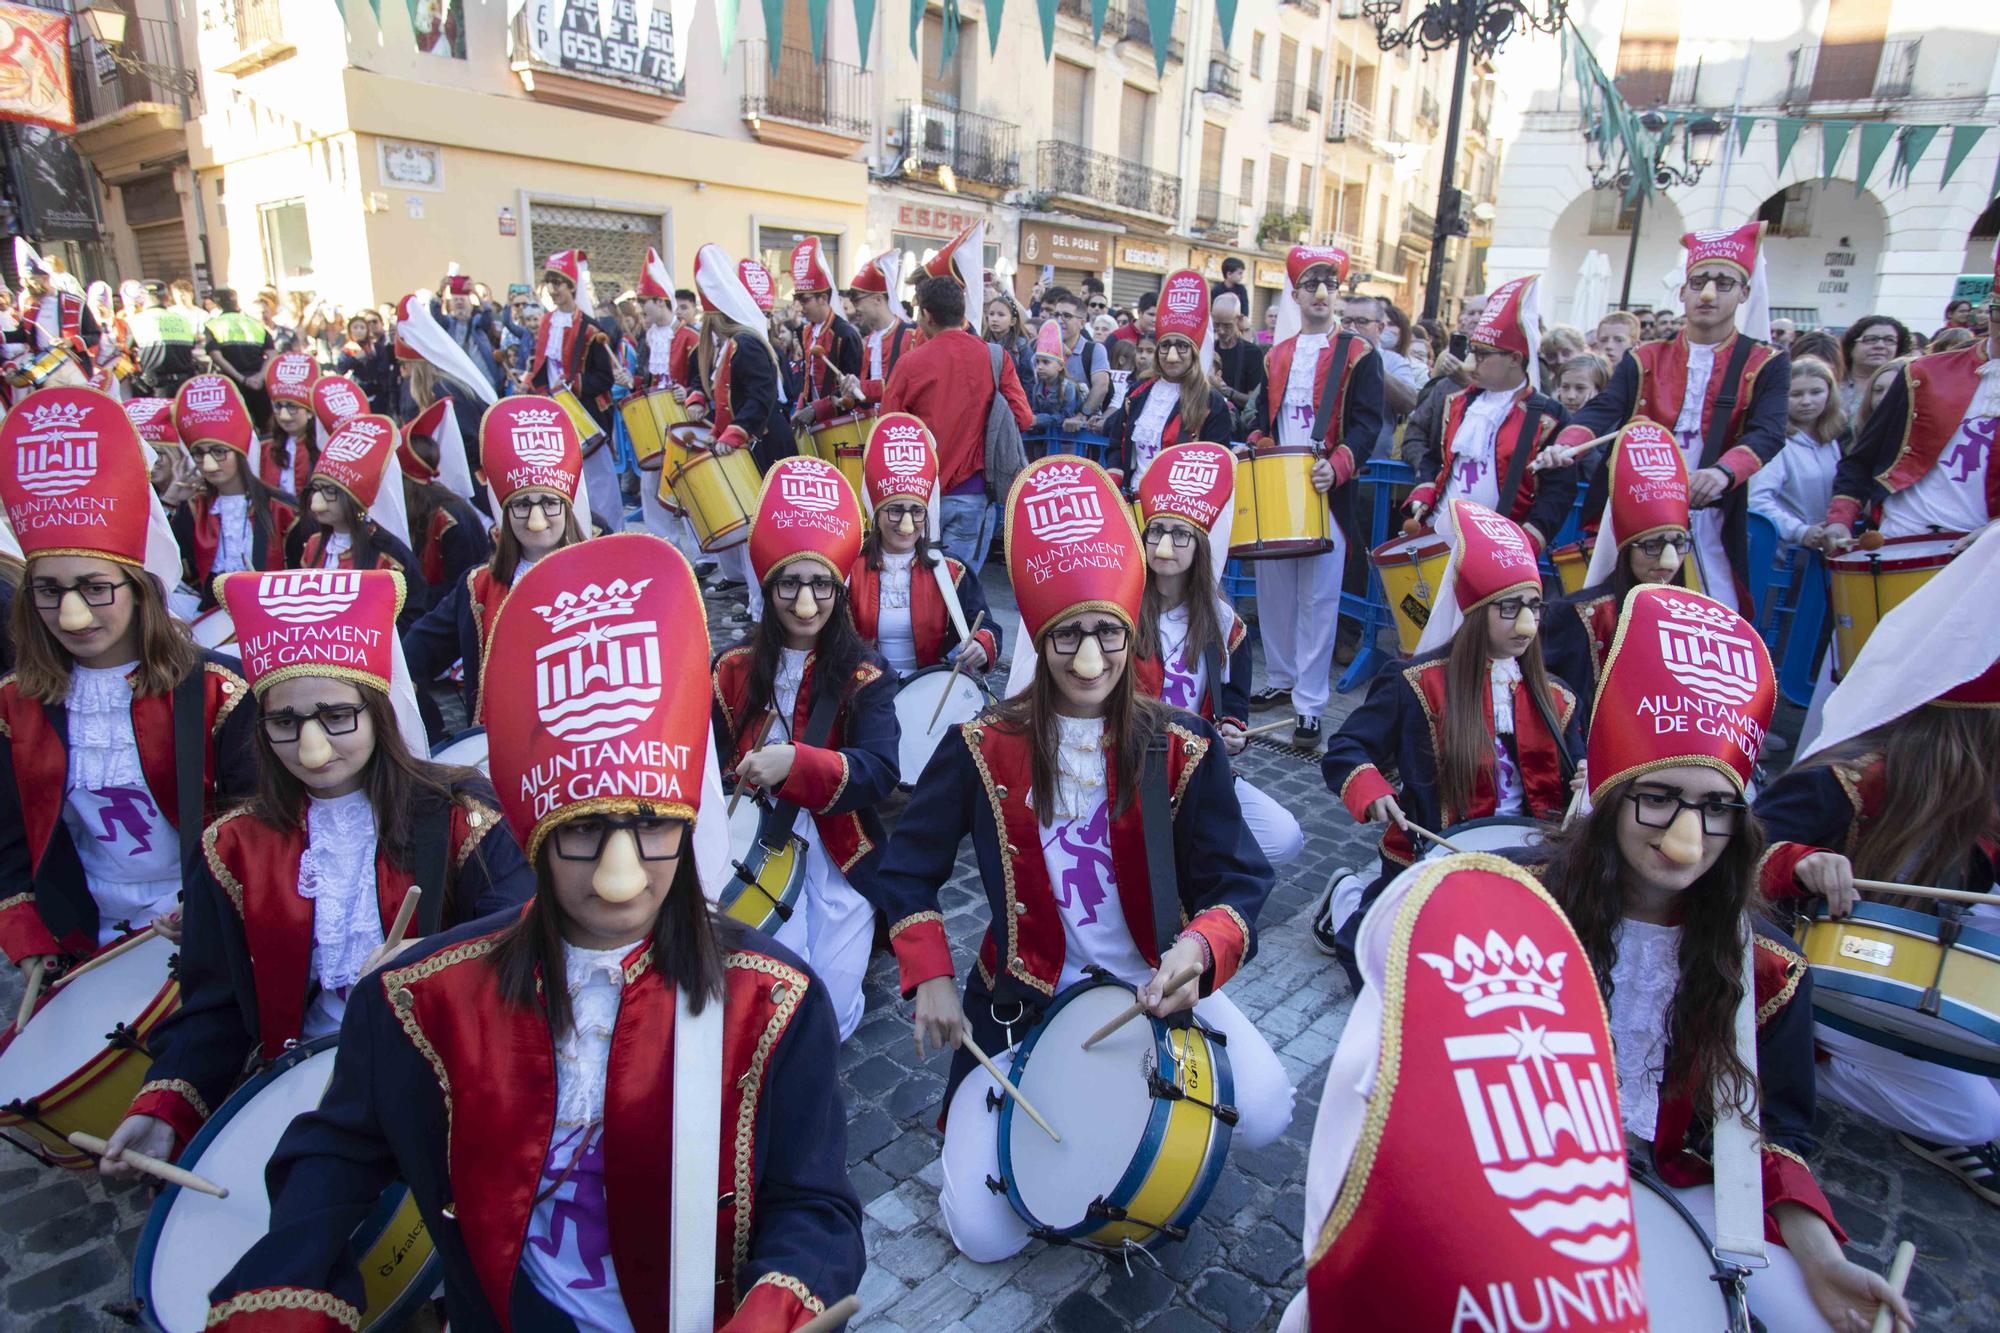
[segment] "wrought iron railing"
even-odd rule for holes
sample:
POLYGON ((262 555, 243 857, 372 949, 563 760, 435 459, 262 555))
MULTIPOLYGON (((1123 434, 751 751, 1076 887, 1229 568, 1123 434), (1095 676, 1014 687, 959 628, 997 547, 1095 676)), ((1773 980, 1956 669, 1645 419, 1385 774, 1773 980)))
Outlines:
MULTIPOLYGON (((76 114, 79 124, 102 118, 130 106, 150 103, 189 109, 189 99, 169 81, 149 73, 120 68, 111 58, 111 52, 93 39, 81 36, 72 46, 72 73, 76 114)), ((123 54, 176 73, 185 69, 168 23, 161 19, 128 19, 123 54)))
MULTIPOLYGON (((1092 0, 1058 0, 1057 14, 1088 24, 1092 21, 1092 0)), ((1110 21, 1107 15, 1107 26, 1110 21)))
POLYGON ((1327 230, 1316 233, 1316 244, 1335 247, 1358 259, 1363 253, 1362 241, 1358 237, 1340 230, 1327 230))
POLYGON ((1921 44, 1920 36, 1881 42, 1801 45, 1790 52, 1791 74, 1783 104, 1792 107, 1818 101, 1886 100, 1910 95, 1921 44))
POLYGON ((1044 140, 1038 146, 1038 187, 1045 192, 1068 195, 1123 209, 1172 218, 1178 214, 1181 183, 1177 178, 1130 161, 1094 152, 1068 142, 1044 140))
POLYGON ((907 100, 903 105, 906 140, 913 164, 934 170, 947 165, 958 179, 1005 187, 1020 185, 1019 127, 1013 123, 944 106, 907 100))
POLYGON ((1397 242, 1390 240, 1383 240, 1378 243, 1375 268, 1378 273, 1393 276, 1400 276, 1404 269, 1404 258, 1402 249, 1397 242))
POLYGON ((871 75, 857 66, 833 60, 815 61, 810 49, 781 47, 775 73, 770 66, 767 43, 762 38, 742 41, 739 50, 744 80, 742 113, 746 118, 767 117, 826 129, 857 138, 867 137, 871 124, 871 75))
POLYGON ((1436 225, 1434 214, 1415 205, 1406 205, 1403 224, 1403 233, 1405 237, 1420 239, 1427 246, 1433 238, 1436 225))
POLYGON ((1374 138, 1374 125, 1372 114, 1358 103, 1346 100, 1336 100, 1326 114, 1325 139, 1330 142, 1354 141, 1371 143, 1374 138))
POLYGON ((1319 0, 1278 0, 1281 6, 1298 10, 1310 17, 1318 17, 1321 8, 1319 0))
POLYGON ((1280 80, 1274 83, 1271 122, 1303 129, 1308 123, 1299 106, 1299 88, 1294 80, 1280 80))
POLYGON ((1207 76, 1203 88, 1204 92, 1225 97, 1232 101, 1241 102, 1243 67, 1241 62, 1227 57, 1216 56, 1209 59, 1207 76))
POLYGON ((1212 239, 1227 238, 1233 243, 1241 229, 1241 205, 1237 197, 1221 193, 1219 189, 1201 189, 1196 192, 1194 227, 1196 232, 1212 239))
POLYGON ((1305 108, 1308 114, 1317 113, 1323 109, 1324 99, 1322 90, 1317 87, 1309 87, 1305 96, 1305 108))

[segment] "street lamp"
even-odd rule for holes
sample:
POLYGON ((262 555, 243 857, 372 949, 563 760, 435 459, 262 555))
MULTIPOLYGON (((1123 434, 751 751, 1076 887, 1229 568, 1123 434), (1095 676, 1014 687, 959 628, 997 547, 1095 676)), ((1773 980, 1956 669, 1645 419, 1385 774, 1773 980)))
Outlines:
MULTIPOLYGON (((1681 139, 1681 162, 1678 166, 1667 158, 1674 123, 1655 109, 1641 114, 1638 125, 1652 141, 1651 161, 1641 163, 1655 188, 1693 187, 1713 161, 1725 129, 1721 121, 1705 114, 1685 123, 1681 139)), ((1637 178, 1626 149, 1614 165, 1601 156, 1597 137, 1589 138, 1590 155, 1586 163, 1594 189, 1618 189, 1623 195, 1632 193, 1637 178)), ((1647 189, 1638 189, 1619 308, 1628 310, 1647 189)))
POLYGON ((196 73, 175 66, 145 61, 129 55, 123 50, 129 17, 121 10, 107 6, 92 5, 77 11, 86 31, 119 69, 146 77, 186 97, 192 97, 199 88, 196 73))
POLYGON ((1464 213, 1463 193, 1453 185, 1468 67, 1472 54, 1490 59, 1514 32, 1558 32, 1566 22, 1567 0, 1432 0, 1406 22, 1402 20, 1404 0, 1343 0, 1338 11, 1342 17, 1364 17, 1375 26, 1378 45, 1385 52, 1401 46, 1432 53, 1456 45, 1457 53, 1437 209, 1433 230, 1423 316, 1434 319, 1438 314, 1446 246, 1449 237, 1469 235, 1470 227, 1464 213))

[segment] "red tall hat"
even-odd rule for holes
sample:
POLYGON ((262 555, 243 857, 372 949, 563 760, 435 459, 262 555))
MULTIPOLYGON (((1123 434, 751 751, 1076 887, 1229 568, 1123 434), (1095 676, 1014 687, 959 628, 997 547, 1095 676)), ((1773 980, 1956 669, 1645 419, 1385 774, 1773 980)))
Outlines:
POLYGON ((126 415, 141 439, 157 447, 179 446, 181 441, 173 420, 175 403, 171 399, 149 397, 128 399, 123 404, 126 415))
POLYGON ((310 354, 299 352, 284 352, 272 358, 267 368, 266 381, 267 392, 272 400, 289 402, 310 408, 312 404, 311 390, 319 375, 318 364, 310 354))
POLYGON ((1038 648, 1044 631, 1072 615, 1094 610, 1113 614, 1129 625, 1136 625, 1145 581, 1145 556, 1128 506, 1103 468, 1085 458, 1051 455, 1031 462, 1016 478, 1006 509, 1005 542, 1009 572, 1027 637, 1038 648))
POLYGON ((1760 219, 1732 229, 1695 231, 1682 235, 1681 242, 1686 251, 1685 271, 1691 272, 1700 264, 1719 262, 1734 268, 1747 281, 1756 269, 1763 237, 1767 224, 1760 219))
POLYGON ((1485 308, 1468 338, 1473 347, 1518 355, 1523 359, 1527 373, 1537 388, 1541 388, 1539 363, 1540 325, 1538 306, 1539 274, 1508 281, 1488 295, 1485 308))
POLYGON ((407 294, 396 303, 396 319, 397 329, 393 336, 393 348, 395 356, 399 360, 422 361, 426 359, 423 353, 405 339, 400 327, 405 323, 427 317, 429 309, 430 293, 422 291, 407 294))
POLYGON ((503 810, 531 862, 551 827, 579 816, 641 812, 693 821, 699 810, 710 737, 709 646, 703 604, 690 566, 665 542, 646 534, 621 532, 559 550, 534 564, 516 583, 498 617, 489 651, 493 660, 520 663, 520 670, 497 672, 485 689, 490 771, 503 810))
POLYGON ((981 219, 968 227, 938 250, 922 267, 927 277, 950 277, 970 294, 981 292, 984 286, 984 254, 985 220, 981 219))
POLYGON ((450 398, 440 397, 431 407, 424 410, 404 428, 396 453, 398 461, 406 475, 419 482, 435 481, 440 474, 416 452, 413 443, 418 438, 434 441, 447 412, 451 410, 452 404, 450 398))
POLYGON ((1157 302, 1155 320, 1155 338, 1159 341, 1171 336, 1184 338, 1197 349, 1201 347, 1210 330, 1208 281, 1198 272, 1183 269, 1170 274, 1165 281, 1157 302))
POLYGON ((908 413, 892 412, 878 417, 870 433, 864 456, 863 475, 865 497, 871 512, 896 499, 911 500, 928 506, 937 490, 939 467, 935 439, 920 418, 908 413))
POLYGON ((190 448, 204 444, 223 444, 247 457, 256 438, 254 426, 236 385, 224 376, 204 373, 185 381, 177 392, 174 408, 174 423, 181 439, 190 448))
POLYGON ((45 388, 11 409, 0 424, 0 500, 25 558, 49 554, 93 556, 145 568, 149 522, 156 503, 138 434, 118 402, 97 390, 68 386, 45 388))
POLYGON ((1498 857, 1476 853, 1420 864, 1397 878, 1361 925, 1359 961, 1367 997, 1342 1035, 1312 1146, 1313 1174, 1338 1186, 1320 1199, 1308 1190, 1306 1300, 1312 1329, 1522 1327, 1504 1311, 1549 1310, 1569 1296, 1569 1329, 1637 1333, 1648 1328, 1647 1296, 1666 1304, 1673 1294, 1642 1289, 1630 1178, 1617 1102, 1618 1077, 1605 1009, 1587 955, 1561 909, 1529 874, 1498 857))
POLYGON ((738 276, 743 286, 750 294, 758 309, 767 313, 773 309, 775 302, 775 286, 769 270, 755 259, 745 259, 738 263, 738 276))
POLYGON ((637 294, 641 299, 652 298, 672 301, 674 297, 674 284, 666 265, 656 248, 649 246, 637 287, 637 294))
POLYGON ((838 580, 844 580, 860 551, 863 523, 858 501, 837 467, 815 457, 796 456, 780 460, 766 473, 749 541, 749 559, 759 584, 766 582, 779 565, 795 557, 806 557, 824 565, 838 580))
POLYGON ((832 291, 836 284, 835 276, 825 258, 819 239, 814 236, 807 236, 794 247, 790 254, 789 265, 795 293, 800 294, 832 291))
POLYGON ((1139 481, 1138 500, 1142 524, 1158 517, 1181 518, 1208 533, 1233 505, 1235 460, 1228 448, 1202 441, 1174 445, 1156 456, 1139 481))
POLYGON ((364 414, 346 420, 332 432, 320 454, 312 475, 314 480, 324 479, 336 485, 353 499, 361 512, 371 509, 378 498, 386 470, 396 457, 399 443, 399 432, 394 422, 386 416, 364 414))
POLYGON ((587 260, 587 252, 580 249, 568 249, 551 253, 543 266, 544 275, 558 274, 568 279, 571 284, 580 288, 582 284, 582 266, 587 260))
POLYGON ((330 432, 348 418, 365 414, 371 410, 367 398, 357 382, 344 375, 326 375, 318 378, 312 386, 310 398, 315 417, 321 427, 330 432))
POLYGON ((1594 586, 1613 574, 1620 552, 1634 542, 1671 530, 1689 531, 1690 521, 1687 468, 1674 433, 1646 418, 1638 417, 1621 430, 1608 453, 1607 470, 1608 502, 1605 521, 1600 527, 1586 577, 1586 586, 1594 586))
POLYGON ((864 263, 856 273, 850 290, 864 293, 889 294, 896 287, 900 269, 901 256, 899 251, 890 250, 864 263))
POLYGON ((1296 289, 1307 269, 1317 266, 1327 266, 1333 270, 1336 281, 1345 281, 1350 271, 1350 258, 1347 252, 1339 247, 1316 245, 1295 245, 1288 252, 1286 266, 1289 285, 1296 289))
POLYGON ((395 676, 396 620, 406 597, 402 574, 391 570, 293 570, 280 572, 240 572, 219 576, 214 584, 235 625, 244 674, 257 696, 279 682, 301 675, 328 676, 348 680, 386 694, 395 676))
POLYGON ((1594 805, 1613 784, 1652 770, 1682 764, 1709 766, 1729 776, 1740 791, 1748 781, 1765 740, 1775 703, 1775 678, 1766 646, 1754 627, 1735 612, 1700 594, 1669 586, 1642 585, 1627 595, 1611 650, 1601 674, 1588 742, 1588 767, 1594 805))
POLYGON ((1480 504, 1462 499, 1453 501, 1440 513, 1438 529, 1451 547, 1443 584, 1416 648, 1420 654, 1444 646, 1472 612, 1505 596, 1541 592, 1541 576, 1534 546, 1524 530, 1513 521, 1480 504))
POLYGON ((499 506, 504 506, 518 493, 525 490, 545 491, 574 502, 582 469, 582 448, 572 419, 554 400, 540 395, 524 394, 503 398, 483 414, 480 435, 481 468, 499 506))

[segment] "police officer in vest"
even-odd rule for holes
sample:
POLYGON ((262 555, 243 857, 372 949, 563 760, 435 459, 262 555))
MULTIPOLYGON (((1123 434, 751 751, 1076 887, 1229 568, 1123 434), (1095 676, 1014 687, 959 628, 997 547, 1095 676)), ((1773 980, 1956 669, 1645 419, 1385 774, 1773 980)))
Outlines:
POLYGON ((138 367, 136 395, 172 399, 183 382, 197 373, 196 348, 202 337, 202 326, 185 310, 164 305, 165 287, 160 281, 145 281, 141 306, 127 319, 133 355, 138 367))
POLYGON ((204 341, 215 370, 236 382, 259 433, 267 435, 271 432, 271 404, 264 382, 264 366, 271 349, 271 335, 259 319, 241 312, 235 290, 222 286, 211 293, 218 310, 204 326, 204 341))

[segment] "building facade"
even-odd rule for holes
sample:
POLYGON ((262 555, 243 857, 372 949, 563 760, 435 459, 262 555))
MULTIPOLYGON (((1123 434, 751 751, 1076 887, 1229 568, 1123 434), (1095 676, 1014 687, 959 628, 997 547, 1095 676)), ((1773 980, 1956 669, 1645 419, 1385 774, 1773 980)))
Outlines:
MULTIPOLYGON (((1925 335, 1938 327, 1960 274, 1989 274, 2000 211, 1992 202, 2000 135, 1988 132, 1942 188, 1947 133, 1935 142, 1907 181, 1892 182, 1893 147, 1861 185, 1856 182, 1860 135, 1851 135, 1829 179, 1818 130, 1808 125, 1779 170, 1776 125, 1761 120, 1740 149, 1732 130, 1717 160, 1694 186, 1669 188, 1646 201, 1633 251, 1633 213, 1615 189, 1593 190, 1575 91, 1553 50, 1523 47, 1502 52, 1500 70, 1510 142, 1500 177, 1501 206, 1489 255, 1493 282, 1532 272, 1546 272, 1545 316, 1564 318, 1592 250, 1609 259, 1611 302, 1618 304, 1630 255, 1632 307, 1675 306, 1684 232, 1766 219, 1773 310, 1807 327, 1842 327, 1868 312, 1891 314, 1925 335)), ((1571 16, 1632 106, 1856 122, 1992 125, 2000 115, 2000 8, 1941 0, 1765 0, 1747 26, 1742 5, 1723 0, 1589 0, 1571 5, 1571 16)))

